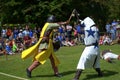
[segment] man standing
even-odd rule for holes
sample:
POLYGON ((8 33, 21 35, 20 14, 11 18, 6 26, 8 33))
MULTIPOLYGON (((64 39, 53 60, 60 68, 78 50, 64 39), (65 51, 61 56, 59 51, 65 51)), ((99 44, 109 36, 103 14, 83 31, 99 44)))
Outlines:
POLYGON ((39 40, 35 45, 27 49, 22 52, 22 59, 25 59, 33 55, 34 56, 33 61, 33 63, 26 69, 27 75, 30 79, 31 78, 31 74, 32 70, 39 66, 40 65, 45 63, 48 58, 50 59, 52 67, 54 71, 54 75, 58 77, 62 77, 61 76, 58 71, 58 64, 60 63, 57 57, 55 56, 53 46, 53 33, 54 29, 58 28, 59 26, 59 24, 67 24, 67 22, 62 22, 56 23, 56 21, 55 16, 51 15, 53 16, 48 17, 47 22, 42 29, 39 40))
POLYGON ((86 47, 85 47, 84 51, 83 51, 77 66, 77 70, 75 76, 73 80, 79 80, 79 78, 83 70, 85 70, 85 68, 91 68, 91 67, 95 69, 98 73, 98 76, 102 76, 102 73, 100 69, 100 55, 98 43, 99 39, 99 31, 94 22, 90 17, 87 17, 82 21, 81 22, 82 27, 84 24, 84 30, 85 36, 84 40, 85 44, 86 47))

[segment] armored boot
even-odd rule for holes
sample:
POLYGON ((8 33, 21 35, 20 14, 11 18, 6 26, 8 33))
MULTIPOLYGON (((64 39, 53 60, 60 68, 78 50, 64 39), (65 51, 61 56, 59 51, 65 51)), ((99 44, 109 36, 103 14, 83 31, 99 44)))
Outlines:
POLYGON ((79 80, 79 78, 82 72, 82 70, 78 69, 76 72, 75 76, 73 80, 79 80))
POLYGON ((94 69, 98 72, 98 76, 101 77, 103 76, 103 74, 100 69, 101 68, 96 68, 94 69))
POLYGON ((31 71, 28 70, 28 68, 26 69, 27 77, 31 78, 31 71))

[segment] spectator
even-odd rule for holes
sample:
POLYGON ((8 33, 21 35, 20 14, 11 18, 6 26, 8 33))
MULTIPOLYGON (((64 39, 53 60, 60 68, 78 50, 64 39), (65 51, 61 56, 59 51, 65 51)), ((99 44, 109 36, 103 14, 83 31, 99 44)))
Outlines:
POLYGON ((31 37, 30 39, 29 34, 26 34, 23 39, 23 43, 25 47, 25 49, 26 49, 31 46, 31 37))
POLYGON ((115 37, 114 35, 114 41, 116 38, 117 28, 118 22, 114 19, 111 24, 113 28, 114 32, 115 37))
POLYGON ((62 45, 65 46, 75 46, 75 44, 73 40, 70 41, 67 37, 65 41, 62 41, 62 45))
POLYGON ((62 44, 63 38, 64 40, 64 36, 63 35, 65 34, 62 34, 58 33, 58 36, 56 36, 58 40, 59 42, 60 40, 60 46, 64 46, 62 44))
POLYGON ((78 33, 76 29, 77 28, 73 28, 74 34, 74 38, 77 39, 78 39, 78 33))
POLYGON ((23 31, 23 36, 29 35, 29 26, 27 24, 25 28, 23 31))
POLYGON ((0 54, 3 54, 4 52, 4 41, 0 36, 0 54))
POLYGON ((32 38, 31 39, 31 45, 33 45, 37 43, 38 39, 37 40, 37 35, 38 34, 34 33, 32 38))
POLYGON ((76 24, 76 27, 75 25, 77 32, 78 35, 77 36, 79 42, 81 42, 81 28, 80 24, 76 24))
POLYGON ((100 36, 99 45, 103 45, 103 36, 100 36))
POLYGON ((3 27, 1 32, 2 38, 6 38, 7 37, 6 33, 6 29, 4 28, 3 27))
POLYGON ((32 38, 34 33, 33 32, 31 28, 29 31, 29 37, 32 38))
POLYGON ((12 31, 10 27, 8 27, 6 32, 7 38, 8 40, 9 38, 12 34, 12 31))
POLYGON ((23 41, 23 36, 24 38, 23 31, 21 28, 20 30, 17 37, 18 37, 21 42, 23 41))
POLYGON ((18 35, 19 31, 17 28, 17 27, 14 27, 13 33, 13 37, 15 40, 18 35))
POLYGON ((16 44, 19 49, 18 53, 19 51, 19 53, 26 48, 25 47, 23 44, 23 40, 17 36, 16 40, 15 41, 16 44))
POLYGON ((60 25, 58 30, 60 34, 60 35, 64 33, 63 27, 62 26, 64 25, 60 25))
POLYGON ((107 35, 104 37, 103 44, 106 45, 111 45, 112 41, 112 40, 109 35, 107 35))
POLYGON ((116 39, 118 44, 120 44, 120 34, 118 34, 117 39, 116 39))
POLYGON ((106 31, 109 36, 110 34, 110 28, 111 26, 109 22, 107 22, 105 26, 106 31))
POLYGON ((72 27, 69 23, 68 25, 66 25, 67 34, 68 40, 71 40, 72 36, 72 27))
POLYGON ((38 26, 36 34, 37 34, 37 38, 39 39, 41 31, 41 28, 38 26))
POLYGON ((111 35, 111 39, 114 40, 116 39, 116 32, 113 26, 112 25, 110 31, 111 35))
POLYGON ((12 52, 14 53, 19 52, 19 49, 15 42, 14 38, 12 41, 13 46, 12 44, 12 52))
POLYGON ((116 44, 120 44, 120 35, 119 33, 116 39, 117 40, 112 41, 111 45, 116 44))
POLYGON ((5 44, 5 48, 6 54, 12 55, 13 54, 14 54, 12 51, 10 44, 10 42, 7 38, 5 44))

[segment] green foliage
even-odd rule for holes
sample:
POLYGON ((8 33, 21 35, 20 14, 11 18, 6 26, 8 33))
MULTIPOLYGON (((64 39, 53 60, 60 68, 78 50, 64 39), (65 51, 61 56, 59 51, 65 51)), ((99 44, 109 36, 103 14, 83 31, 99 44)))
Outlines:
POLYGON ((80 14, 80 18, 82 19, 87 16, 92 16, 100 27, 101 29, 99 30, 103 30, 104 28, 104 24, 109 20, 116 19, 120 19, 120 1, 118 0, 28 0, 1 0, 0 3, 0 22, 1 20, 2 24, 11 23, 9 24, 18 23, 31 23, 41 25, 45 23, 48 16, 52 14, 56 15, 58 21, 64 21, 68 19, 73 9, 77 9, 77 10, 80 14))
POLYGON ((120 14, 120 1, 119 0, 94 0, 99 3, 104 7, 104 9, 103 9, 105 13, 108 13, 105 16, 109 16, 107 17, 108 19, 119 19, 120 18, 120 15, 119 15, 120 14), (105 8, 107 8, 105 9, 105 8), (106 10, 106 9, 108 9, 106 10))

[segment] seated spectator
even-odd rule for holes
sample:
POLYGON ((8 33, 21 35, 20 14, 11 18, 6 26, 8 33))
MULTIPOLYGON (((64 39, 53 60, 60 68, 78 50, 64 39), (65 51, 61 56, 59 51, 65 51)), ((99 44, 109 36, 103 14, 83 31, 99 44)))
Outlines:
POLYGON ((78 34, 76 29, 75 28, 73 29, 74 33, 74 38, 78 38, 78 34))
POLYGON ((111 45, 118 44, 120 44, 120 35, 119 33, 116 39, 112 41, 111 45))
POLYGON ((20 52, 25 49, 24 47, 22 38, 21 38, 17 36, 17 39, 16 37, 15 42, 18 48, 19 48, 19 52, 20 52))
POLYGON ((73 45, 71 46, 73 46, 77 45, 77 41, 76 43, 75 39, 71 39, 70 43, 73 45))
POLYGON ((100 36, 99 45, 103 45, 103 36, 100 36))
POLYGON ((71 40, 72 36, 72 29, 73 29, 71 25, 69 24, 67 24, 66 27, 67 34, 68 40, 71 40))
POLYGON ((9 45, 12 49, 13 43, 13 39, 9 39, 9 45))
POLYGON ((60 46, 64 46, 62 44, 62 41, 66 40, 65 39, 64 40, 65 36, 66 35, 58 33, 56 36, 56 37, 55 41, 59 41, 60 42, 60 46))
POLYGON ((116 40, 117 43, 120 44, 120 34, 118 34, 118 36, 116 40))
POLYGON ((26 34, 23 39, 23 43, 26 49, 27 48, 31 46, 31 39, 28 34, 26 34))
POLYGON ((38 39, 37 38, 37 34, 35 33, 34 33, 32 38, 31 36, 31 45, 35 45, 33 44, 37 43, 38 39))
POLYGON ((12 30, 9 26, 6 31, 7 40, 8 38, 9 40, 9 38, 12 34, 12 30))
POLYGON ((105 45, 111 45, 112 41, 110 37, 108 35, 104 38, 103 43, 105 45))
POLYGON ((23 40, 23 36, 24 36, 22 32, 24 31, 21 29, 20 30, 17 37, 19 37, 21 41, 23 40))
POLYGON ((10 42, 7 38, 6 40, 5 44, 6 42, 5 47, 5 53, 9 55, 15 54, 12 52, 12 50, 10 46, 10 42))
POLYGON ((0 54, 4 54, 4 42, 2 38, 0 36, 0 54))
POLYGON ((6 38, 7 37, 6 32, 6 30, 3 26, 1 33, 2 38, 6 38))
POLYGON ((65 41, 62 41, 62 45, 65 46, 74 46, 75 45, 73 41, 72 42, 70 41, 69 40, 67 37, 65 41))
POLYGON ((107 61, 107 62, 112 63, 112 60, 115 59, 120 60, 120 55, 118 55, 114 53, 110 50, 103 50, 101 53, 102 60, 103 59, 107 61))
POLYGON ((12 41, 13 46, 12 44, 12 52, 17 53, 15 52, 19 52, 19 49, 16 44, 14 38, 12 41))

